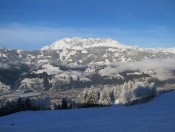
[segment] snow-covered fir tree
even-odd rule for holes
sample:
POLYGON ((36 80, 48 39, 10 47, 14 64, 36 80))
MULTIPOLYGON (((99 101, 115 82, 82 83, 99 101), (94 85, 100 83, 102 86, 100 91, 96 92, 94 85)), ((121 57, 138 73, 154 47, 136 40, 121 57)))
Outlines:
POLYGON ((111 103, 111 99, 110 90, 109 88, 105 86, 104 90, 103 88, 102 91, 101 90, 100 95, 99 104, 108 105, 112 104, 111 103))
POLYGON ((98 99, 99 101, 98 97, 98 93, 96 89, 95 90, 94 86, 91 86, 91 88, 87 89, 84 90, 82 97, 82 102, 86 104, 98 104, 98 99))

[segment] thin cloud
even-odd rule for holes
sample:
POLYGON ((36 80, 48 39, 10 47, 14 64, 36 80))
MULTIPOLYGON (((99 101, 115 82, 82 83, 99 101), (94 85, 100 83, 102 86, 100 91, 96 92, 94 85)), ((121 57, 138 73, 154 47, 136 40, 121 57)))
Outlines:
POLYGON ((150 47, 149 45, 153 46, 154 47, 162 47, 158 45, 167 44, 173 44, 175 41, 174 37, 171 34, 174 32, 170 32, 167 28, 163 27, 156 27, 153 29, 146 29, 142 31, 138 30, 128 30, 120 28, 96 27, 81 27, 67 28, 56 26, 58 27, 38 26, 31 26, 19 24, 11 24, 3 27, 0 27, 0 47, 14 48, 21 49, 39 49, 43 47, 44 45, 48 45, 57 40, 60 39, 67 37, 80 37, 87 38, 91 37, 96 38, 96 37, 105 38, 111 38, 116 40, 124 44, 131 45, 137 45, 143 47, 150 47))
POLYGON ((29 27, 17 24, 18 25, 14 25, 5 27, 0 27, 0 47, 10 47, 14 48, 14 47, 27 49, 28 48, 40 48, 45 45, 48 44, 50 44, 55 41, 62 38, 69 37, 79 36, 83 36, 85 32, 84 30, 78 29, 78 31, 73 29, 59 28, 47 27, 29 26, 29 27))
POLYGON ((173 76, 174 78, 173 71, 175 71, 175 58, 167 58, 165 59, 149 59, 136 62, 130 62, 122 63, 118 63, 116 66, 116 70, 118 73, 123 72, 127 70, 134 71, 138 71, 138 70, 142 72, 143 72, 147 71, 152 70, 156 73, 156 77, 160 80, 164 80, 171 79, 173 76))

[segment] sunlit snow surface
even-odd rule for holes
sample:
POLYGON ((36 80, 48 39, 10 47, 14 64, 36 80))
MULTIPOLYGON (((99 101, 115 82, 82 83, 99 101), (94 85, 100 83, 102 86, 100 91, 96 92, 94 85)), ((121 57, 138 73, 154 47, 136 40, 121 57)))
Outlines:
POLYGON ((164 131, 171 132, 175 132, 175 92, 171 92, 169 93, 159 95, 152 101, 144 104, 124 107, 122 106, 118 106, 103 108, 80 109, 74 110, 49 111, 35 111, 33 112, 29 111, 25 112, 21 112, 14 114, 2 117, 0 117, 0 132, 166 132, 164 131))

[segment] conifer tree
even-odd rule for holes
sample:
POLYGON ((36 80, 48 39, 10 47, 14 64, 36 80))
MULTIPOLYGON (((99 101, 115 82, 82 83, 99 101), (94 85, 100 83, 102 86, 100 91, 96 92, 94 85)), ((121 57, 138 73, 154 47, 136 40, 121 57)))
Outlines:
POLYGON ((99 103, 105 105, 110 105, 111 104, 111 100, 109 88, 105 87, 100 93, 100 96, 99 103))

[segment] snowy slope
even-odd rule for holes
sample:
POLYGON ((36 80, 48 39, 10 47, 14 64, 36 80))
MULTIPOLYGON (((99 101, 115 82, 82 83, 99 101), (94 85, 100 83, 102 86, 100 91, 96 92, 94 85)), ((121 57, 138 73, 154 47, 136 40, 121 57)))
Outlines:
POLYGON ((29 111, 25 112, 21 112, 14 114, 2 117, 0 117, 0 132, 17 132, 21 131, 26 132, 58 132, 112 132, 116 131, 123 132, 163 132, 167 131, 170 132, 174 132, 175 128, 175 102, 174 104, 175 96, 175 92, 171 92, 169 93, 159 95, 152 101, 144 104, 131 106, 119 106, 104 108, 81 109, 75 110, 50 111, 39 111, 33 112, 29 111))

